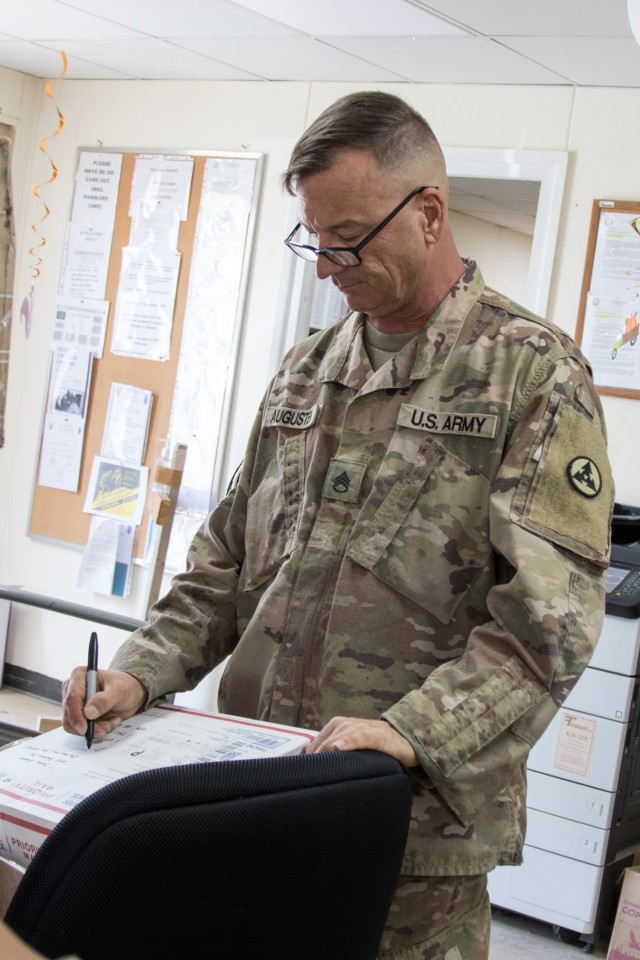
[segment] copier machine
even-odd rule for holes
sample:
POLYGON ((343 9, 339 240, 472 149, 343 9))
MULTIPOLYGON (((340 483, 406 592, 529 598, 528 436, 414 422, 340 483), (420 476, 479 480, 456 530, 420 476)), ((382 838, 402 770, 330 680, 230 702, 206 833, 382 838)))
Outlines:
POLYGON ((607 596, 603 630, 590 664, 547 730, 532 750, 528 760, 527 831, 522 867, 498 867, 488 876, 491 904, 550 923, 562 941, 584 941, 584 951, 589 952, 615 918, 619 877, 640 844, 640 707, 638 693, 640 681, 640 509, 616 503, 613 518, 611 563, 606 576, 607 596))

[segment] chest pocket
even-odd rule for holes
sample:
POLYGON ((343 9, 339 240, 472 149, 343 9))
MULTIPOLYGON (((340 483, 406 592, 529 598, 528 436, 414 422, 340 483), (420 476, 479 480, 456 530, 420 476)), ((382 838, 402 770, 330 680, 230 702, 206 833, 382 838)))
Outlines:
POLYGON ((378 505, 348 550, 348 556, 394 590, 413 601, 444 623, 450 622, 457 607, 485 567, 491 555, 489 535, 489 481, 431 438, 422 445, 419 456, 401 475, 376 482, 371 498, 378 505))
POLYGON ((293 550, 298 538, 304 491, 305 435, 287 438, 278 449, 275 457, 263 463, 260 472, 256 471, 256 480, 248 498, 245 538, 246 548, 244 569, 246 589, 254 589, 273 576, 293 550))

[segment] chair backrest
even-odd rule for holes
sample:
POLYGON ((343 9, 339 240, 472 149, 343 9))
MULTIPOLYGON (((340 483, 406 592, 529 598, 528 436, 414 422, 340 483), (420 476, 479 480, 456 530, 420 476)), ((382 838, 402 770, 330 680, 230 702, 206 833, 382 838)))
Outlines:
POLYGON ((73 808, 51 833, 28 868, 9 907, 6 921, 25 941, 49 958, 72 953, 85 960, 203 960, 374 960, 400 868, 409 825, 411 792, 408 778, 394 759, 369 750, 169 767, 137 774, 107 785, 73 808))

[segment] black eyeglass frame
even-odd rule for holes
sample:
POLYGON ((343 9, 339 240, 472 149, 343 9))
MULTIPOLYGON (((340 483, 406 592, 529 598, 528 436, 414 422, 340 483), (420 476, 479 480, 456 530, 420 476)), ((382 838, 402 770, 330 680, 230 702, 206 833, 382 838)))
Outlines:
POLYGON ((416 188, 379 224, 358 244, 353 247, 337 247, 315 248, 308 244, 295 243, 292 239, 301 226, 299 221, 284 242, 294 254, 308 261, 316 261, 321 254, 331 262, 341 266, 356 266, 362 263, 360 251, 367 244, 418 194, 427 189, 440 189, 435 185, 424 185, 416 188), (351 261, 347 262, 340 258, 340 254, 348 254, 355 259, 355 263, 351 261))

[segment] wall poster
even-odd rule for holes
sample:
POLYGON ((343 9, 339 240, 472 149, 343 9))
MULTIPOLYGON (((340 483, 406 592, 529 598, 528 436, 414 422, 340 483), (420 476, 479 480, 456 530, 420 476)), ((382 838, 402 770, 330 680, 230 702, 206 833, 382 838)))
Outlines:
POLYGON ((640 277, 640 201, 593 200, 593 206, 576 334, 577 339, 592 367, 595 385, 600 393, 640 399, 640 347, 639 343, 640 277))

